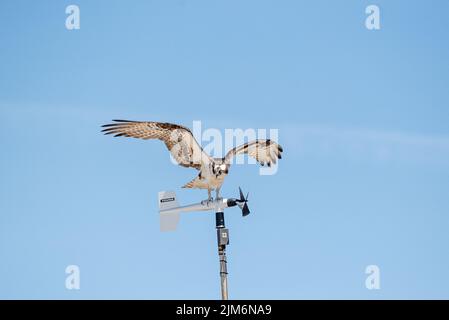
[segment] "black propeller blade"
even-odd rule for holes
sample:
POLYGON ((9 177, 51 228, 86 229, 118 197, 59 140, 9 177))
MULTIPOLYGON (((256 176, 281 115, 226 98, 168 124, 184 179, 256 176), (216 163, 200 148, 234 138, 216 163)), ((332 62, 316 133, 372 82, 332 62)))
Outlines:
POLYGON ((250 214, 250 211, 248 205, 247 205, 249 193, 247 193, 246 199, 244 196, 242 191, 240 187, 239 186, 239 190, 240 198, 238 202, 243 203, 243 207, 241 207, 242 211, 242 216, 246 216, 250 214))
POLYGON ((241 202, 245 201, 245 199, 242 191, 240 187, 239 186, 239 190, 240 200, 241 202))

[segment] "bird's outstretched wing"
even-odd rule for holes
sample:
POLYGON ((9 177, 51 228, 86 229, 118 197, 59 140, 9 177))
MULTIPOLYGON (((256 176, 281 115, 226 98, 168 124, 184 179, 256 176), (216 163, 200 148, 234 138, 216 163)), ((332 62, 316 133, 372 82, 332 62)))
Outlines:
POLYGON ((269 167, 272 164, 277 162, 277 159, 282 159, 281 153, 283 152, 283 148, 278 144, 271 140, 265 140, 259 139, 244 144, 240 146, 236 147, 232 149, 226 154, 225 161, 227 163, 231 163, 231 159, 235 156, 239 154, 248 154, 249 156, 255 158, 263 167, 266 163, 269 167))
POLYGON ((205 153, 194 137, 189 128, 171 123, 149 122, 143 122, 123 120, 113 120, 115 123, 103 125, 103 132, 106 134, 114 134, 115 137, 131 137, 143 139, 158 139, 163 141, 172 155, 179 165, 186 167, 191 167, 199 170, 202 164, 207 165, 211 160, 210 156, 205 153))

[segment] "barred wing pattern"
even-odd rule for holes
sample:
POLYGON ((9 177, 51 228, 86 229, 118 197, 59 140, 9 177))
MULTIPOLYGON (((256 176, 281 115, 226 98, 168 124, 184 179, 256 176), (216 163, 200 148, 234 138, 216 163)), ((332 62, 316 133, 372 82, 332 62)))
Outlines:
POLYGON ((114 134, 115 137, 129 137, 138 138, 146 140, 151 139, 157 139, 163 141, 170 152, 179 165, 186 167, 191 167, 200 170, 202 165, 207 165, 211 160, 210 156, 205 153, 194 137, 190 129, 176 124, 156 122, 145 122, 122 120, 113 120, 115 123, 103 125, 105 129, 101 130, 106 134, 114 134))
POLYGON ((277 162, 277 159, 281 159, 282 157, 283 148, 278 144, 270 139, 266 140, 258 139, 260 140, 255 140, 232 149, 226 154, 225 161, 226 163, 230 164, 233 157, 239 154, 247 154, 251 157, 256 159, 257 162, 264 166, 266 163, 269 167, 277 162))

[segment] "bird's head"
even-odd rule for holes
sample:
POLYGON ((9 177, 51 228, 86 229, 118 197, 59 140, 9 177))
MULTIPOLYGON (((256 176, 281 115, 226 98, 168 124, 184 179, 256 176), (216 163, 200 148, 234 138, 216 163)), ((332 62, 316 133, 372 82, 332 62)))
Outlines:
POLYGON ((223 162, 221 163, 217 163, 214 168, 217 175, 225 175, 229 173, 229 168, 231 166, 223 162))

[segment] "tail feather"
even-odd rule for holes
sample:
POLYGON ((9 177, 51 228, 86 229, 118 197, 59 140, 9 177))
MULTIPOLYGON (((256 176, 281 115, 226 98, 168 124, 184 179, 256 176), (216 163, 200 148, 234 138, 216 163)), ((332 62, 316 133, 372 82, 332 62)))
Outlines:
POLYGON ((187 183, 183 186, 181 187, 184 188, 194 188, 194 186, 195 180, 198 178, 196 178, 191 181, 187 183))
POLYGON ((198 176, 192 180, 181 187, 184 188, 195 188, 204 189, 208 189, 208 186, 206 182, 198 176))

